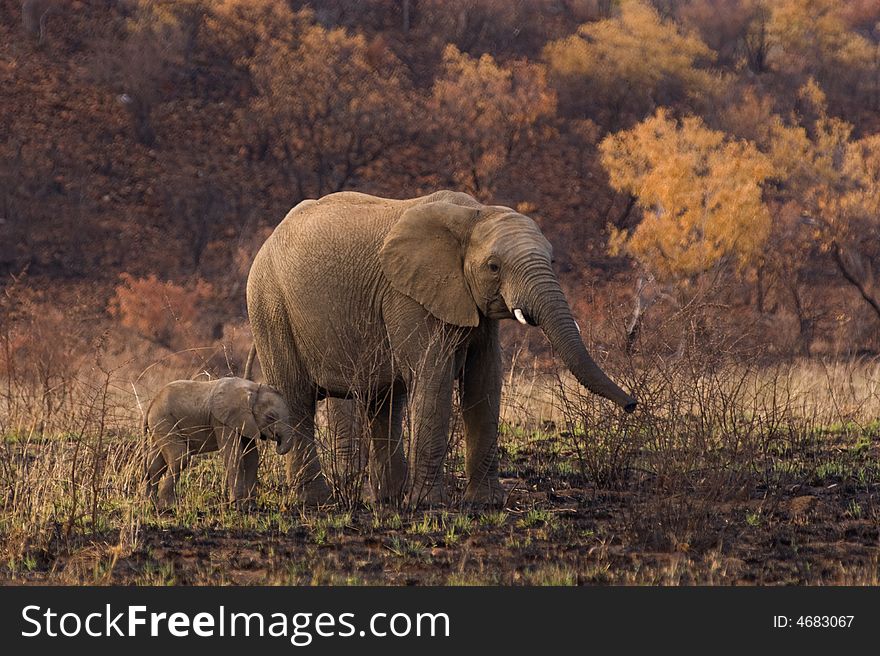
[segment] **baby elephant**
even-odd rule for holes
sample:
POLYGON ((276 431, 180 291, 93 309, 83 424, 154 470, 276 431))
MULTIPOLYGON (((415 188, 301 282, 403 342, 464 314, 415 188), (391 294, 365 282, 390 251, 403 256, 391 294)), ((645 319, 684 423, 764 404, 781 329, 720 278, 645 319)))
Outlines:
POLYGON ((194 455, 220 450, 223 454, 229 495, 236 506, 242 507, 253 499, 259 458, 256 443, 257 438, 275 440, 277 454, 285 454, 291 449, 294 437, 288 406, 283 397, 272 388, 243 378, 228 377, 209 381, 194 381, 180 380, 169 383, 155 396, 147 411, 144 422, 144 432, 151 437, 147 476, 147 493, 158 509, 165 510, 176 502, 176 486, 180 473, 194 455))

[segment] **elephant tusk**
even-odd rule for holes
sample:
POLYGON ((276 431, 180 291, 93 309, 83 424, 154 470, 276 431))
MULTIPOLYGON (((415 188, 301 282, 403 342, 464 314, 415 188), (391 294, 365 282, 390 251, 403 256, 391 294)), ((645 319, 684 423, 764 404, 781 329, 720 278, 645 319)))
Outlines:
POLYGON ((528 325, 528 324, 521 309, 515 308, 513 311, 513 313, 518 322, 524 325, 528 325))
POLYGON ((574 321, 576 328, 579 334, 581 334, 581 330, 579 324, 578 325, 577 321, 574 321))

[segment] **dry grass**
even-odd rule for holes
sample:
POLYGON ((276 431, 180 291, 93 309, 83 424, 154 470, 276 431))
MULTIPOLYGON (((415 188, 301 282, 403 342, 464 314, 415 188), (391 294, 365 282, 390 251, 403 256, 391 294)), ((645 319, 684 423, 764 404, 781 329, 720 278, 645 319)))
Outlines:
MULTIPOLYGON (((545 373, 516 359, 505 382, 500 439, 503 483, 511 490, 506 511, 469 515, 454 507, 428 512, 371 507, 365 500, 363 475, 336 487, 339 505, 307 514, 293 503, 281 459, 266 450, 261 459, 258 511, 240 514, 226 502, 219 458, 205 457, 184 473, 179 508, 173 517, 158 516, 143 496, 144 441, 140 428, 143 404, 168 380, 230 373, 243 361, 248 342, 237 333, 212 347, 157 357, 146 369, 134 364, 145 356, 115 349, 105 336, 82 354, 82 342, 45 339, 22 350, 8 330, 0 339, 4 375, 0 379, 0 580, 20 582, 89 583, 500 583, 504 584, 805 582, 869 584, 878 580, 878 494, 880 481, 880 361, 802 361, 760 366, 730 355, 647 357, 610 369, 641 401, 639 412, 627 416, 579 388, 566 374, 545 373)), ((463 488, 463 450, 460 421, 455 421, 446 473, 459 495, 463 488)), ((327 471, 333 472, 333 427, 321 421, 318 438, 327 471)))

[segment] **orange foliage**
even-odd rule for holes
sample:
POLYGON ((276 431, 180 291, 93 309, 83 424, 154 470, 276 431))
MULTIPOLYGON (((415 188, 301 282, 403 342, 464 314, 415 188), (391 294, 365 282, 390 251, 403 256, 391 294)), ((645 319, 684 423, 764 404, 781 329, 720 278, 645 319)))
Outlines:
POLYGON ((543 122, 555 114, 556 96, 547 85, 544 66, 522 62, 513 62, 507 66, 499 65, 489 54, 473 59, 450 44, 444 52, 442 73, 434 83, 429 108, 437 129, 440 150, 446 157, 456 185, 484 200, 491 200, 497 179, 509 164, 522 154, 523 150, 536 143, 543 122))
POLYGON ((120 276, 121 282, 115 289, 115 293, 108 306, 108 312, 125 327, 134 331, 145 338, 167 348, 179 348, 185 340, 197 337, 200 305, 212 294, 212 286, 200 280, 189 289, 169 281, 160 281, 154 273, 142 279, 125 273, 120 276))
POLYGON ((627 131, 608 136, 601 144, 602 159, 613 187, 634 194, 645 216, 631 235, 612 229, 611 248, 616 251, 625 250, 654 273, 665 278, 680 279, 701 273, 732 257, 742 265, 754 261, 759 257, 770 230, 770 216, 762 200, 762 182, 772 174, 771 162, 749 142, 726 140, 724 133, 708 129, 699 118, 687 117, 680 122, 670 119, 662 108, 654 116, 627 131))
POLYGON ((368 167, 405 139, 412 110, 406 93, 407 81, 395 56, 379 42, 370 42, 362 34, 350 35, 343 29, 328 30, 316 25, 310 25, 288 38, 270 38, 258 43, 253 57, 246 62, 259 93, 250 103, 249 129, 259 157, 268 159, 286 171, 299 198, 316 197, 346 188, 367 173, 368 167))
MULTIPOLYGON (((744 276, 726 276, 725 303, 748 304, 758 296, 759 313, 792 312, 788 287, 802 294, 796 303, 830 315, 861 302, 841 276, 837 253, 868 295, 880 258, 878 173, 880 118, 880 10, 875 0, 430 0, 400 1, 130 0, 123 2, 55 2, 45 21, 31 13, 47 3, 0 0, 0 53, 0 126, 9 138, 0 141, 0 245, 0 286, 25 269, 36 288, 50 289, 60 305, 85 288, 92 321, 110 306, 118 323, 166 345, 179 344, 202 323, 240 319, 247 265, 263 235, 299 200, 343 188, 396 197, 416 196, 445 186, 470 191, 486 201, 520 207, 535 217, 555 246, 564 287, 595 284, 600 299, 607 285, 631 289, 638 275, 629 260, 608 255, 606 225, 612 225, 612 243, 676 283, 736 261, 758 267, 744 276), (191 286, 162 287, 198 274, 222 291, 207 308, 191 286), (156 271, 144 293, 134 278, 117 279, 123 269, 156 271), (660 107, 666 119, 657 136, 644 129, 660 107), (611 132, 616 164, 598 146, 611 132), (622 130, 642 131, 626 149, 622 130)), ((841 332, 835 344, 861 339, 841 332)), ((10 334, 20 351, 23 336, 10 334)))

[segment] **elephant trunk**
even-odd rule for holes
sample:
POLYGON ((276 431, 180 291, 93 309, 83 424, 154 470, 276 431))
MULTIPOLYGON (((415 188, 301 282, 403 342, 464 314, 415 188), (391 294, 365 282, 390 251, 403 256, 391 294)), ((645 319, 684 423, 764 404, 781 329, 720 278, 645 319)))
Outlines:
POLYGON ((276 447, 276 453, 279 455, 283 455, 289 452, 293 446, 295 434, 293 429, 290 425, 285 423, 276 429, 276 436, 277 440, 276 447))
POLYGON ((531 291, 527 296, 527 310, 533 322, 541 327, 555 351, 569 370, 585 388, 618 404, 627 412, 632 412, 636 406, 636 400, 626 393, 607 376, 594 361, 581 340, 580 331, 573 317, 569 306, 555 277, 549 272, 540 283, 532 286, 531 291))

